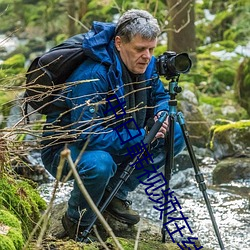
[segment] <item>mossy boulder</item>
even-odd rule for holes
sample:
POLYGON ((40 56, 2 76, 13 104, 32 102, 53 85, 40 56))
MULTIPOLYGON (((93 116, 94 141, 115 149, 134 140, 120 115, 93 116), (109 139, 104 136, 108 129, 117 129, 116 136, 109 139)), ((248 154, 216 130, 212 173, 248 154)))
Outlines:
POLYGON ((228 86, 233 86, 234 82, 235 74, 235 70, 226 66, 227 67, 222 67, 215 69, 214 73, 213 74, 214 81, 218 81, 222 84, 224 84, 228 86))
POLYGON ((228 91, 225 92, 225 93, 219 96, 212 96, 205 94, 200 94, 199 97, 199 103, 200 103, 199 107, 206 118, 207 119, 213 124, 216 120, 221 119, 225 119, 225 117, 229 120, 233 121, 237 121, 250 118, 248 117, 247 111, 243 108, 236 102, 232 92, 228 91))
POLYGON ((24 55, 22 54, 15 54, 7 59, 1 64, 0 79, 0 85, 5 85, 11 86, 9 85, 17 86, 21 85, 24 81, 25 77, 25 63, 26 59, 24 55))
POLYGON ((220 160, 224 158, 235 156, 243 156, 250 157, 250 151, 249 153, 250 145, 250 120, 241 120, 243 121, 233 122, 228 121, 228 123, 223 125, 219 124, 215 124, 215 125, 211 127, 211 131, 210 135, 211 137, 209 147, 213 152, 215 159, 220 160))
POLYGON ((206 146, 209 141, 209 129, 210 125, 208 121, 206 120, 201 112, 197 106, 185 101, 181 101, 181 110, 184 115, 185 119, 185 122, 190 139, 192 145, 195 146, 199 147, 206 148, 206 146))
POLYGON ((0 249, 9 250, 17 250, 22 249, 24 243, 24 239, 23 238, 21 224, 20 220, 17 219, 17 217, 8 211, 4 209, 0 209, 0 249))
MULTIPOLYGON (((46 202, 41 198, 35 187, 30 184, 32 183, 25 180, 20 179, 16 179, 3 173, 0 177, 0 208, 3 208, 7 210, 17 218, 21 222, 22 232, 24 239, 27 239, 29 234, 33 229, 35 225, 39 220, 41 215, 41 211, 45 210, 46 206, 46 202)), ((0 244, 0 250, 1 248, 1 242, 0 244)))
POLYGON ((235 94, 237 99, 241 106, 247 110, 249 117, 250 115, 250 103, 249 99, 250 93, 250 59, 248 58, 246 58, 241 64, 238 69, 236 79, 234 85, 235 83, 235 94))

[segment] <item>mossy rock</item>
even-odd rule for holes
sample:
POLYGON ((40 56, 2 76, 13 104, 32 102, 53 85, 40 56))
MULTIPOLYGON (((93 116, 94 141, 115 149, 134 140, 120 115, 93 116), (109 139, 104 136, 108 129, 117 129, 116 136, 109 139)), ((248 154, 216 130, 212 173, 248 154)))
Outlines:
POLYGON ((231 121, 237 121, 245 119, 248 119, 247 111, 238 104, 235 99, 232 92, 228 91, 225 92, 225 93, 219 96, 211 96, 206 94, 200 93, 199 96, 199 100, 200 106, 199 106, 203 113, 206 117, 209 120, 213 123, 218 119, 225 119, 225 118, 231 121))
POLYGON ((0 249, 9 250, 17 250, 21 249, 24 243, 24 238, 23 240, 21 224, 17 217, 12 214, 8 211, 3 209, 0 209, 0 249))
MULTIPOLYGON (((104 248, 101 244, 100 242, 94 242, 90 244, 75 242, 73 240, 69 240, 67 241, 63 240, 49 239, 44 239, 44 240, 41 246, 45 248, 39 248, 35 246, 35 242, 30 245, 30 248, 34 250, 37 249, 50 249, 71 250, 103 250, 104 248)), ((153 240, 139 239, 138 248, 136 249, 141 250, 178 250, 181 248, 175 243, 162 243, 161 240, 153 240)), ((119 237, 117 238, 123 249, 124 250, 134 250, 135 240, 133 239, 128 239, 119 237)), ((108 238, 106 242, 105 243, 109 250, 117 250, 118 248, 116 247, 112 238, 108 238)), ((186 249, 183 245, 182 248, 183 246, 185 250, 189 249, 192 250, 198 249, 197 248, 190 246, 186 249)), ((211 249, 204 247, 201 249, 207 250, 211 250, 211 249)), ((200 246, 197 243, 196 246, 200 246)))
POLYGON ((18 218, 21 222, 22 229, 24 238, 27 238, 29 234, 33 229, 35 225, 39 219, 41 215, 41 211, 45 210, 46 206, 46 202, 41 198, 37 191, 28 181, 24 180, 18 180, 11 177, 3 174, 0 179, 0 207, 4 207, 18 218))
POLYGON ((22 54, 16 54, 14 55, 3 62, 2 67, 3 70, 11 68, 11 67, 20 68, 24 67, 25 61, 25 56, 22 54))
POLYGON ((25 77, 25 71, 26 73, 25 66, 26 57, 22 54, 16 54, 7 59, 1 64, 0 79, 0 83, 1 85, 5 85, 5 84, 9 86, 11 85, 13 86, 17 86, 21 85, 24 81, 25 77))
POLYGON ((241 64, 238 69, 236 79, 234 84, 235 88, 235 95, 237 99, 241 106, 247 110, 249 117, 250 115, 250 104, 249 100, 250 90, 250 59, 248 58, 246 58, 241 64))
POLYGON ((214 153, 214 157, 219 160, 227 157, 234 156, 244 155, 249 156, 247 150, 250 146, 250 120, 243 120, 236 122, 231 122, 227 124, 223 125, 215 125, 211 127, 210 134, 211 137, 209 147, 214 153))
POLYGON ((213 78, 224 84, 228 86, 232 86, 234 83, 235 74, 235 70, 228 67, 221 67, 217 69, 216 68, 213 74, 213 78))

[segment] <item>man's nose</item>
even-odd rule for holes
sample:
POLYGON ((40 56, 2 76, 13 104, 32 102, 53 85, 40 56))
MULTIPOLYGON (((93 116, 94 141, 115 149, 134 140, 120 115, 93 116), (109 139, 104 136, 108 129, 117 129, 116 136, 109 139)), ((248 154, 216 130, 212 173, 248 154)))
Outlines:
POLYGON ((149 50, 145 50, 142 56, 144 59, 150 59, 151 58, 151 54, 149 50))

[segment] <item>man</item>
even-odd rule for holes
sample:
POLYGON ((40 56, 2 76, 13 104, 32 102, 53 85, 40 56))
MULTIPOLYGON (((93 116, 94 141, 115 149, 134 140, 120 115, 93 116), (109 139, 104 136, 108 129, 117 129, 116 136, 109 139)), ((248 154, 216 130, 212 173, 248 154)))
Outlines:
MULTIPOLYGON (((96 205, 100 204, 101 200, 106 198, 116 185, 129 159, 128 148, 141 142, 146 134, 145 126, 150 117, 156 121, 162 111, 168 111, 169 94, 165 90, 155 69, 155 59, 152 55, 157 44, 157 40, 160 30, 156 19, 146 11, 138 10, 130 10, 123 14, 116 25, 109 23, 94 22, 92 29, 86 34, 83 44, 88 57, 73 73, 68 80, 68 87, 62 93, 62 97, 55 102, 53 111, 47 116, 47 124, 44 129, 44 148, 42 152, 42 159, 47 170, 55 177, 61 153, 66 142, 74 162, 77 158, 77 171, 85 186, 96 205), (81 154, 82 149, 86 146, 85 151, 81 154), (79 82, 83 80, 91 80, 86 82, 79 82)), ((93 221, 94 214, 80 191, 75 181, 68 204, 68 210, 62 220, 65 230, 71 238, 82 236, 76 229, 80 219, 80 233, 93 221), (81 212, 86 209, 82 217, 81 212)), ((144 171, 143 168, 135 170, 129 178, 122 186, 106 210, 111 215, 118 220, 131 225, 138 223, 140 219, 139 215, 128 206, 132 204, 127 199, 128 193, 136 189, 140 182, 146 179, 146 175, 139 179, 144 171)), ((150 152, 153 160, 144 164, 144 169, 149 169, 153 166, 163 166, 165 162, 164 138, 168 128, 167 118, 156 135, 153 147, 150 152)), ((184 142, 179 125, 175 124, 175 155, 184 149, 184 142)), ((63 176, 67 175, 70 169, 66 162, 63 171, 63 176)))

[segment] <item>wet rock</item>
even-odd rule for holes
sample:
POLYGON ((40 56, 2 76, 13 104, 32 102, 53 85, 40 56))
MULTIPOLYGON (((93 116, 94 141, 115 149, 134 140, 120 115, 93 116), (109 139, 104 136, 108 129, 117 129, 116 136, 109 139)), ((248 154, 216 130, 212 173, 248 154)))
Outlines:
POLYGON ((229 157, 219 162, 213 172, 213 183, 216 184, 227 183, 231 181, 235 180, 244 179, 242 180, 250 179, 250 158, 242 158, 244 157, 237 158, 233 158, 229 157))

